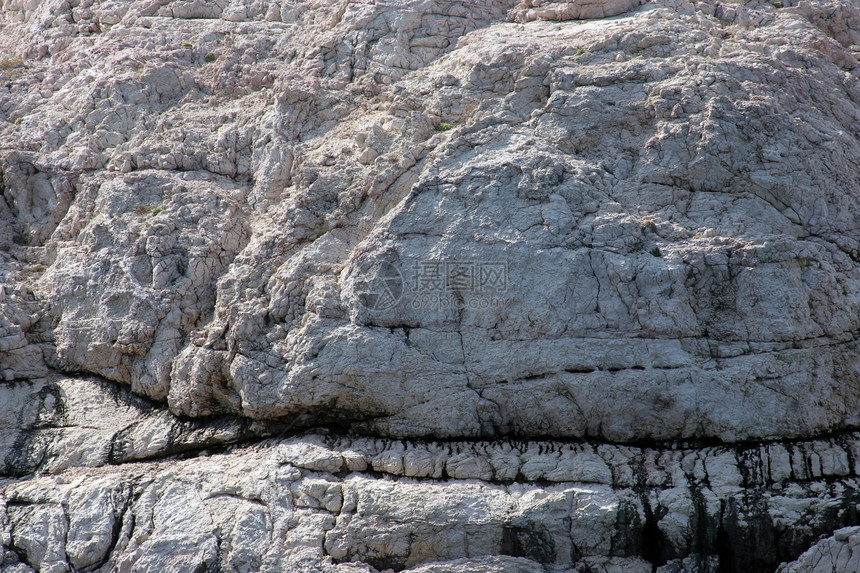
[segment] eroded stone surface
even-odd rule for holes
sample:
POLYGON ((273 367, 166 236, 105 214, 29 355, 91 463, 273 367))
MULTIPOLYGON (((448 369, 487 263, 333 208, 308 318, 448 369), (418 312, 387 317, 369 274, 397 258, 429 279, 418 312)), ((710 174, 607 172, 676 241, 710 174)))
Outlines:
POLYGON ((851 3, 787 6, 654 2, 617 19, 505 24, 512 5, 497 1, 475 6, 441 2, 268 5, 128 4, 122 13, 45 2, 3 28, 14 55, 5 66, 3 176, 12 229, 44 268, 28 283, 44 312, 42 331, 54 343, 47 359, 54 368, 91 372, 126 384, 183 415, 236 414, 252 418, 339 422, 384 436, 558 436, 622 441, 715 438, 729 441, 807 436, 857 425, 857 248, 858 82, 855 56, 857 7, 851 3))
POLYGON ((779 573, 809 572, 850 571, 860 569, 860 528, 852 527, 837 530, 834 535, 817 543, 800 557, 797 561, 782 566, 778 569, 779 573))
POLYGON ((0 497, 0 557, 3 571, 506 571, 660 571, 664 573, 757 570, 815 571, 853 560, 860 401, 857 357, 860 127, 860 8, 855 0, 769 2, 428 0, 388 3, 365 1, 0 1, 0 393, 0 473, 8 477, 0 497), (320 426, 331 431, 256 441, 284 430, 320 426))
MULTIPOLYGON (((512 441, 408 441, 318 433, 253 442, 247 440, 262 431, 233 420, 184 422, 108 382, 62 379, 7 397, 7 413, 23 421, 20 429, 10 421, 3 432, 16 442, 3 444, 4 474, 42 474, 3 483, 0 523, 4 570, 17 570, 193 570, 202 566, 227 571, 547 571, 659 571, 665 573, 772 569, 799 556, 794 571, 842 550, 821 544, 799 555, 821 536, 851 523, 857 514, 860 434, 846 433, 824 439, 729 446, 675 445, 656 447, 534 440, 512 441)), ((836 541, 848 539, 837 530, 836 541)))
MULTIPOLYGON (((742 451, 681 449, 672 451, 584 446, 617 476, 583 481, 577 468, 589 466, 576 453, 583 447, 538 443, 511 450, 510 445, 432 443, 417 445, 387 440, 352 440, 311 435, 239 448, 232 452, 157 463, 128 463, 118 467, 74 469, 9 485, 4 490, 6 534, 24 562, 39 570, 66 570, 69 564, 106 570, 193 570, 200 566, 233 571, 372 571, 388 569, 418 571, 555 571, 652 571, 719 571, 718 566, 745 571, 773 569, 780 561, 796 556, 822 532, 829 532, 857 512, 856 468, 816 467, 814 476, 793 475, 778 482, 758 470, 785 471, 775 450, 788 447, 827 460, 827 444, 781 444, 742 451), (503 456, 529 458, 528 447, 547 452, 543 470, 553 479, 499 479, 463 468, 466 455, 506 468, 503 456), (411 470, 407 459, 423 458, 460 474, 442 479, 411 470)), ((801 564, 839 550, 820 543, 797 561, 801 564)), ((838 530, 834 539, 844 544, 849 530, 838 530)), ((845 436, 843 443, 855 448, 860 438, 845 436)))
POLYGON ((603 18, 623 14, 644 3, 647 0, 522 0, 511 13, 511 19, 520 22, 527 22, 537 20, 570 20, 603 18))

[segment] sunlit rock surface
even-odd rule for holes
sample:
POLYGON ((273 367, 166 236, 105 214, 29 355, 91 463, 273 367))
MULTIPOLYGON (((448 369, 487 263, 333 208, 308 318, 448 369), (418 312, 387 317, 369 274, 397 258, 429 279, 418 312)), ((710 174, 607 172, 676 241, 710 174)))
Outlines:
POLYGON ((851 571, 857 561, 860 394, 860 128, 860 1, 738 2, 663 0, 480 1, 0 0, 0 474, 0 568, 4 571, 230 571, 599 572, 851 571))

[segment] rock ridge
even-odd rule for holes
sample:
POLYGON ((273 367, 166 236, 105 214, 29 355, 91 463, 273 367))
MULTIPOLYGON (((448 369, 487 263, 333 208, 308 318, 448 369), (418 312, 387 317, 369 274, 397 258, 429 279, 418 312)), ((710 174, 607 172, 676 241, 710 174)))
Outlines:
POLYGON ((266 0, 0 0, 0 402, 0 571, 201 571, 702 573, 860 571, 858 485, 860 430, 860 224, 860 5, 857 1, 579 0, 266 0))

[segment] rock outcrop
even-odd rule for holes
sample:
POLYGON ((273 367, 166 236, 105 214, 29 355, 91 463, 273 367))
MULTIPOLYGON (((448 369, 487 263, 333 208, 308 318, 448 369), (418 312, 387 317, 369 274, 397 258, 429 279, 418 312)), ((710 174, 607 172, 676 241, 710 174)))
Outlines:
POLYGON ((536 20, 570 20, 603 18, 623 14, 644 3, 647 0, 522 0, 511 13, 512 21, 525 22, 536 20))
POLYGON ((4 571, 600 571, 605 572, 850 571, 858 568, 860 408, 860 4, 856 1, 517 0, 375 2, 371 0, 0 0, 0 395, 0 567, 4 571))

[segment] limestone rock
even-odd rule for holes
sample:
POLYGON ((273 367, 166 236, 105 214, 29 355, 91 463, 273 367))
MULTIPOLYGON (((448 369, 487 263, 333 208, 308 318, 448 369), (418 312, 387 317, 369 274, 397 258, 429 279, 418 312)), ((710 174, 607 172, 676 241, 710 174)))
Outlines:
MULTIPOLYGON (((14 55, 4 67, 2 171, 11 225, 41 269, 27 282, 44 317, 33 337, 50 347, 16 347, 34 365, 41 350, 51 368, 99 374, 189 416, 228 414, 301 424, 338 423, 383 436, 547 436, 625 441, 711 438, 727 441, 800 437, 854 427, 858 421, 857 316, 857 163, 856 5, 843 2, 779 9, 769 4, 649 3, 616 19, 506 24, 512 2, 489 2, 483 10, 440 0, 389 5, 318 2, 313 10, 296 5, 132 3, 121 14, 112 4, 11 6, 2 34, 14 55), (141 58, 150 42, 163 46, 141 58)), ((532 4, 527 9, 585 10, 585 2, 532 4)), ((9 323, 6 345, 21 344, 24 326, 9 323)), ((627 8, 608 2, 597 4, 606 14, 627 8)))
MULTIPOLYGON (((778 462, 765 448, 664 449, 598 446, 593 450, 613 471, 608 483, 581 482, 574 473, 556 473, 552 481, 490 478, 407 477, 405 465, 378 465, 388 451, 404 458, 419 449, 445 461, 465 452, 497 460, 499 451, 511 453, 510 446, 491 442, 429 442, 420 445, 376 439, 352 439, 317 434, 275 439, 181 459, 164 459, 99 467, 78 467, 9 484, 4 488, 2 518, 10 566, 19 559, 35 569, 178 570, 212 567, 228 571, 470 571, 642 571, 681 572, 773 570, 780 562, 793 559, 824 533, 838 529, 831 541, 820 543, 801 556, 793 571, 832 555, 849 555, 855 528, 837 529, 857 512, 857 468, 837 470, 815 466, 831 445, 823 443, 786 443, 780 445, 805 454, 790 477, 777 482, 766 470, 778 462), (814 475, 801 474, 799 468, 812 468, 814 475)), ((544 441, 513 449, 514 455, 527 457, 531 448, 557 452, 554 470, 576 464, 576 449, 544 441)), ((860 435, 839 437, 842 454, 860 446, 860 435)))
POLYGON ((58 473, 73 467, 93 467, 166 456, 210 446, 216 446, 271 433, 273 429, 260 427, 245 420, 226 417, 206 421, 180 420, 155 405, 105 381, 50 376, 43 378, 0 385, 0 393, 4 406, 0 419, 0 475, 25 476, 35 471, 58 473))
POLYGON ((777 569, 778 573, 785 573, 845 571, 860 570, 860 528, 851 527, 837 530, 834 535, 817 543, 795 561, 789 564, 784 564, 777 569))
POLYGON ((559 21, 583 19, 596 19, 614 16, 627 12, 644 3, 647 0, 522 0, 511 13, 512 21, 527 22, 537 20, 555 20, 559 21))
POLYGON ((270 571, 348 573, 471 571, 581 573, 851 570, 855 559, 860 449, 860 219, 860 6, 857 1, 415 0, 387 3, 368 0, 0 0, 0 481, 0 568, 4 571, 270 571))
MULTIPOLYGON (((855 168, 860 156, 854 129, 859 115, 852 95, 858 84, 844 47, 799 11, 760 6, 731 12, 681 3, 655 3, 622 19, 582 23, 494 24, 466 35, 447 56, 397 81, 385 106, 369 115, 357 109, 311 146, 291 150, 292 173, 283 202, 267 209, 265 217, 283 227, 261 226, 219 282, 213 319, 194 333, 173 364, 168 401, 175 412, 192 415, 229 411, 264 420, 285 417, 345 422, 365 432, 394 436, 475 436, 498 435, 587 437, 614 441, 712 438, 729 441, 811 435, 857 424, 856 291, 855 168), (433 135, 433 116, 453 122, 454 130, 433 135), (734 35, 728 52, 725 25, 750 20, 734 35), (342 142, 354 138, 358 147, 345 155, 342 142), (790 55, 781 39, 794 37, 790 55)), ((842 4, 831 19, 849 21, 857 10, 842 4)))

